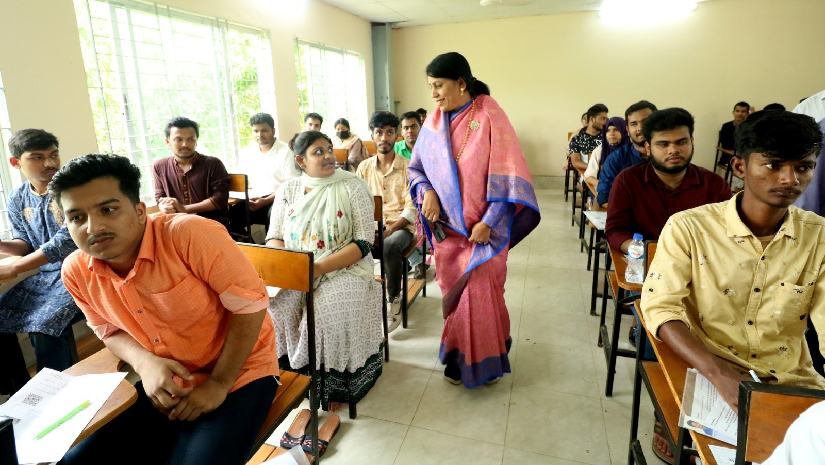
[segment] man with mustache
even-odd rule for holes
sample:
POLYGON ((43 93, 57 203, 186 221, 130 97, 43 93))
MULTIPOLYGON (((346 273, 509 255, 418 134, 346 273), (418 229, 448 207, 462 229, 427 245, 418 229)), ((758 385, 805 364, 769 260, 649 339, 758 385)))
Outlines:
POLYGON ((81 319, 82 315, 64 286, 59 273, 63 260, 77 248, 63 223, 63 216, 47 191, 47 186, 60 165, 59 143, 55 136, 41 129, 24 129, 15 133, 8 142, 12 156, 8 162, 23 173, 27 181, 10 193, 7 207, 12 239, 0 241, 0 253, 24 257, 13 263, 0 266, 0 280, 40 268, 40 272, 23 280, 0 296, 0 389, 0 393, 11 394, 20 388, 29 378, 16 333, 27 332, 35 350, 38 370, 46 367, 61 371, 71 366, 77 358, 71 324, 81 319))
POLYGON ((655 257, 643 287, 641 309, 651 333, 711 381, 728 404, 737 411, 740 381, 751 380, 748 371, 752 370, 764 382, 825 390, 825 379, 816 373, 804 335, 807 320, 811 320, 821 338, 825 331, 825 300, 821 297, 825 284, 825 218, 792 206, 811 182, 817 156, 823 144, 821 129, 811 117, 783 111, 760 111, 750 115, 737 127, 735 135, 735 156, 731 161, 733 171, 744 180, 744 190, 728 201, 687 210, 671 217, 662 231, 655 257))
POLYGON ((225 226, 229 225, 228 205, 229 183, 229 175, 220 159, 202 154, 196 151, 199 134, 199 124, 185 117, 175 117, 167 123, 165 130, 167 144, 174 156, 156 160, 153 165, 155 199, 161 212, 166 213, 185 213, 194 214, 218 221, 225 226))
POLYGON ((366 181, 373 195, 382 197, 383 204, 384 240, 383 258, 385 266, 387 285, 387 299, 390 306, 387 317, 388 331, 394 331, 401 321, 401 301, 402 279, 406 279, 406 270, 403 270, 401 254, 410 244, 414 238, 416 211, 411 199, 409 191, 408 163, 407 159, 397 155, 394 149, 399 121, 394 114, 384 111, 377 111, 372 115, 369 125, 371 136, 378 152, 376 156, 363 161, 358 168, 356 174, 366 181))
MULTIPOLYGON (((250 118, 249 123, 252 129, 253 137, 249 144, 241 151, 239 172, 247 175, 250 188, 255 191, 269 194, 250 198, 249 203, 251 224, 261 224, 268 227, 269 223, 271 207, 274 201, 274 195, 282 183, 301 174, 294 160, 294 155, 286 143, 276 137, 273 117, 266 113, 257 113, 250 118)), ((230 209, 231 223, 231 232, 239 234, 249 234, 245 229, 245 200, 234 205, 230 209)))
POLYGON ((645 119, 653 112, 657 110, 656 106, 648 101, 642 100, 627 108, 625 112, 625 120, 631 143, 616 150, 607 158, 601 161, 602 166, 598 174, 597 201, 602 208, 607 208, 610 192, 616 176, 623 170, 648 160, 648 153, 645 147, 645 140, 642 130, 645 119))
POLYGON ((126 158, 114 155, 91 154, 70 160, 54 177, 48 190, 65 215, 67 229, 79 249, 64 260, 62 272, 66 287, 86 316, 88 325, 114 355, 130 365, 140 377, 137 402, 67 453, 60 465, 109 463, 114 456, 119 464, 244 465, 276 392, 278 371, 274 328, 266 310, 269 300, 265 286, 257 271, 220 225, 195 215, 146 214, 146 205, 139 199, 141 171, 126 158), (123 455, 122 438, 141 444, 123 455))

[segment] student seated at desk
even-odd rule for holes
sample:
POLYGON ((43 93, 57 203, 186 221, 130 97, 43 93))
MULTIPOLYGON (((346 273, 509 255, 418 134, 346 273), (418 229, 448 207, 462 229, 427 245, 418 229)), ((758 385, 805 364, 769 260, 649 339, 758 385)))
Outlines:
POLYGON ((822 132, 810 117, 777 111, 753 113, 738 126, 735 137, 736 155, 732 160, 732 167, 745 183, 744 190, 728 201, 699 207, 673 215, 662 230, 654 260, 643 285, 641 310, 651 333, 711 381, 731 408, 738 409, 739 381, 749 380, 748 371, 752 369, 765 382, 820 389, 825 388, 825 379, 814 370, 805 336, 807 319, 812 320, 821 341, 825 330, 825 299, 821 297, 825 284, 825 218, 791 206, 810 183, 817 154, 822 146, 822 132))
POLYGON ((66 216, 69 232, 80 249, 65 259, 62 279, 86 317, 89 325, 115 355, 133 367, 140 377, 137 403, 67 453, 61 464, 109 463, 244 464, 276 394, 278 369, 274 354, 275 333, 267 313, 268 295, 261 277, 220 223, 193 215, 146 214, 144 204, 139 201, 140 170, 124 157, 105 155, 88 155, 71 160, 53 177, 49 191, 66 216))
POLYGON ((28 381, 29 377, 17 338, 16 332, 28 332, 35 351, 38 369, 47 368, 61 371, 71 366, 74 340, 71 325, 83 316, 64 286, 59 272, 64 259, 77 248, 65 226, 62 213, 47 192, 48 185, 60 165, 59 143, 55 136, 41 129, 23 129, 13 134, 8 144, 12 155, 8 162, 22 172, 27 181, 10 193, 7 207, 12 231, 12 239, 0 241, 0 253, 24 257, 13 263, 0 266, 0 279, 6 279, 31 270, 40 268, 40 273, 26 278, 0 296, 0 357, 3 361, 3 371, 0 375, 0 393, 12 394, 28 381))
MULTIPOLYGON (((375 282, 371 249, 375 234, 374 219, 374 200, 365 182, 352 173, 336 168, 332 140, 319 131, 307 131, 300 134, 295 143, 295 159, 303 172, 302 176, 285 182, 276 194, 267 241, 268 245, 313 252, 316 284, 314 293, 319 399, 324 410, 336 411, 344 404, 357 404, 370 390, 382 372, 383 336, 381 286, 375 282)), ((282 369, 307 373, 309 368, 306 316, 307 309, 304 293, 285 289, 270 301, 269 311, 277 332, 277 355, 282 369)))
POLYGON ((584 182, 594 191, 597 191, 598 179, 598 174, 605 161, 609 158, 610 154, 622 147, 630 143, 625 120, 620 117, 612 117, 606 123, 601 133, 601 144, 593 150, 589 158, 586 170, 583 175, 584 182))
POLYGON ((653 112, 657 111, 657 107, 645 99, 629 106, 625 113, 625 120, 631 143, 624 146, 615 151, 610 158, 601 163, 602 166, 598 174, 597 202, 601 207, 607 209, 609 196, 615 177, 625 169, 648 160, 648 153, 645 148, 645 139, 643 133, 643 124, 646 118, 653 112))
POLYGON ((229 176, 220 158, 200 154, 196 150, 199 134, 199 124, 185 117, 176 117, 169 121, 165 128, 166 142, 174 156, 158 159, 153 164, 153 171, 156 203, 163 214, 182 213, 194 214, 218 221, 225 226, 229 225, 228 199, 229 187, 229 176))
POLYGON ((595 104, 587 110, 588 120, 588 125, 586 129, 574 135, 569 142, 568 151, 568 156, 573 167, 579 170, 585 170, 587 167, 588 157, 597 146, 601 143, 600 134, 607 120, 608 108, 603 104, 595 104))

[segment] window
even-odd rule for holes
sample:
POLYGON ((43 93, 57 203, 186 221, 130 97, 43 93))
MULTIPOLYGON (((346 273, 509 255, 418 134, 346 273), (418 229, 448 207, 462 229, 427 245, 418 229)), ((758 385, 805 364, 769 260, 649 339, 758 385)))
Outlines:
POLYGON ((240 149, 251 141, 252 135, 247 119, 256 112, 265 111, 275 116, 274 80, 267 31, 235 24, 222 19, 204 17, 150 2, 123 0, 74 0, 99 151, 128 156, 142 171, 141 200, 154 200, 152 162, 171 155, 165 143, 164 125, 174 116, 187 116, 200 124, 199 152, 221 158, 230 172, 237 166, 240 149))
MULTIPOLYGON (((12 184, 10 173, 10 166, 7 162, 3 162, 0 171, 0 239, 6 240, 11 238, 11 226, 8 218, 7 205, 7 200, 12 184)), ((0 151, 5 161, 11 156, 8 150, 8 142, 12 134, 10 122, 8 113, 2 76, 0 76, 0 142, 2 142, 2 147, 0 151)))
POLYGON ((352 130, 362 138, 368 137, 368 125, 367 102, 365 68, 363 55, 348 51, 296 39, 295 47, 296 61, 296 71, 299 95, 300 124, 303 128, 303 115, 313 111, 324 117, 323 131, 328 134, 334 134, 333 122, 342 117, 348 119, 352 130))

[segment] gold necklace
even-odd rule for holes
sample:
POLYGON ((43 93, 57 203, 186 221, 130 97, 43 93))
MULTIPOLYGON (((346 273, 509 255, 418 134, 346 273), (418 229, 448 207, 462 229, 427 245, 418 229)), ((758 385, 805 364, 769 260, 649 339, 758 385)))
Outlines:
POLYGON ((458 161, 463 153, 464 150, 469 137, 470 130, 475 126, 474 130, 478 128, 478 122, 473 121, 474 109, 474 99, 471 99, 470 122, 468 123, 464 138, 459 154, 455 157, 455 161, 458 161))

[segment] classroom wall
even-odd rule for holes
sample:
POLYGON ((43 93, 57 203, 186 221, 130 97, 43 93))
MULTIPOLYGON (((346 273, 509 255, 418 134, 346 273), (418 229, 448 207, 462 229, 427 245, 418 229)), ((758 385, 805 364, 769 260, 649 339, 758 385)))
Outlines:
POLYGON ((533 176, 561 176, 567 133, 580 127, 579 117, 592 104, 600 102, 610 107, 610 116, 623 116, 627 106, 643 98, 662 108, 679 105, 692 113, 696 119, 694 163, 708 167, 713 164, 718 131, 723 123, 732 119, 731 112, 736 101, 745 100, 759 109, 775 101, 792 109, 800 99, 825 89, 825 28, 821 27, 825 12, 825 0, 717 0, 699 3, 698 8, 681 19, 660 24, 614 24, 598 17, 596 12, 588 12, 395 29, 393 37, 395 100, 400 100, 399 112, 423 107, 430 111, 435 107, 426 82, 425 67, 437 54, 455 50, 469 60, 475 76, 490 85, 492 95, 506 112, 516 130, 533 176))
MULTIPOLYGON (((72 0, 4 0, 0 18, 0 71, 4 83, 13 130, 29 127, 44 128, 55 133, 61 139, 61 150, 64 160, 97 150, 92 117, 74 9, 72 0)), ((374 103, 370 22, 317 0, 161 0, 160 3, 196 13, 225 19, 242 24, 267 29, 270 35, 277 107, 277 118, 282 137, 287 140, 299 130, 298 101, 294 56, 294 37, 363 53, 365 57, 368 111, 372 111, 374 103)))

